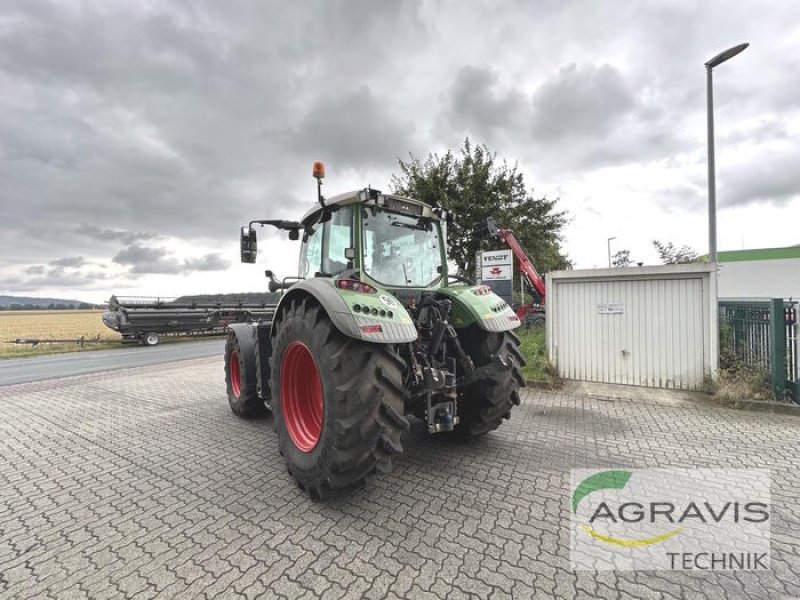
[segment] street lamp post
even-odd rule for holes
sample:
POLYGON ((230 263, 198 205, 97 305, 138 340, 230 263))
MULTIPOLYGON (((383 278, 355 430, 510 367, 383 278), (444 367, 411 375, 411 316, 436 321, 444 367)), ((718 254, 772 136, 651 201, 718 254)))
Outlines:
POLYGON ((616 237, 609 237, 607 241, 608 249, 608 264, 609 270, 612 266, 611 261, 611 241, 616 239, 616 237))
POLYGON ((713 100, 712 69, 738 54, 748 47, 750 43, 743 43, 725 50, 705 63, 707 78, 707 121, 708 155, 708 201, 709 223, 709 260, 712 264, 717 262, 717 238, 716 215, 716 195, 714 149, 713 100))

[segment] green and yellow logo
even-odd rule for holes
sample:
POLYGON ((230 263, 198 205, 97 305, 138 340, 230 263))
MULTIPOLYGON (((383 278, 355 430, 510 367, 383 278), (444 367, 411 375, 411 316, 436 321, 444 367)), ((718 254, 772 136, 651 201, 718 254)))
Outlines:
MULTIPOLYGON (((631 471, 619 470, 608 470, 591 475, 578 484, 573 492, 571 501, 573 514, 577 515, 578 507, 583 500, 595 492, 612 489, 621 490, 625 488, 632 475, 631 471)), ((659 535, 636 539, 617 537, 601 533, 586 523, 580 523, 580 528, 589 535, 599 541, 614 545, 628 547, 646 546, 662 542, 682 532, 684 528, 679 527, 659 535)), ((601 517, 612 516, 610 510, 605 502, 601 502, 593 512, 589 522, 593 523, 596 518, 601 517)))

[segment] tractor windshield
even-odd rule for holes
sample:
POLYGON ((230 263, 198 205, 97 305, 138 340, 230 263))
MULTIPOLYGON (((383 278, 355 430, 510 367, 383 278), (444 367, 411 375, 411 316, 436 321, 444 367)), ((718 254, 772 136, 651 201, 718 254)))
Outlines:
POLYGON ((441 249, 440 230, 438 224, 427 218, 391 212, 371 207, 362 211, 363 236, 363 268, 366 274, 385 286, 392 287, 425 287, 431 285, 441 277, 441 249))

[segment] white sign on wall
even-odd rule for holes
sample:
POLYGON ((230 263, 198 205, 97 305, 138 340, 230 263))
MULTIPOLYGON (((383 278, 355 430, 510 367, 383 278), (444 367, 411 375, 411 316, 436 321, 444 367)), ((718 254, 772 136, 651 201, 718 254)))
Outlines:
POLYGON ((598 310, 598 314, 624 314, 624 303, 601 303, 597 305, 598 310))

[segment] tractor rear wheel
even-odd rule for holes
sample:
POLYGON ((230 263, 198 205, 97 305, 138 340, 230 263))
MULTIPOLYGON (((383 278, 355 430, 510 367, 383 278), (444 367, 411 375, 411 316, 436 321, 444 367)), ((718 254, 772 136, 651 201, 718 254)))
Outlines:
POLYGON ((403 376, 405 365, 393 346, 368 343, 347 337, 336 329, 323 309, 312 298, 293 300, 287 310, 277 317, 273 351, 272 402, 280 449, 289 472, 312 498, 323 498, 332 491, 360 485, 374 470, 387 471, 391 466, 391 456, 402 452, 401 435, 410 425, 403 415, 404 403, 403 376))
POLYGON ((228 400, 232 412, 238 416, 246 418, 260 415, 264 413, 266 409, 263 401, 258 397, 256 379, 256 335, 253 326, 245 325, 229 328, 227 335, 224 355, 225 359, 225 377, 228 400))
POLYGON ((456 429, 459 434, 476 437, 485 434, 497 428, 504 419, 510 418, 510 412, 513 407, 520 404, 519 388, 525 385, 520 368, 526 363, 518 348, 521 340, 512 332, 487 332, 474 325, 459 334, 462 346, 472 359, 476 367, 485 367, 483 378, 460 390, 459 414, 460 422, 456 429), (497 356, 510 366, 506 367, 496 360, 497 356))

